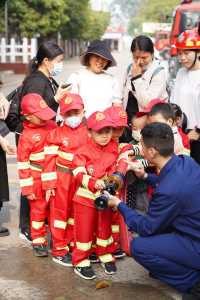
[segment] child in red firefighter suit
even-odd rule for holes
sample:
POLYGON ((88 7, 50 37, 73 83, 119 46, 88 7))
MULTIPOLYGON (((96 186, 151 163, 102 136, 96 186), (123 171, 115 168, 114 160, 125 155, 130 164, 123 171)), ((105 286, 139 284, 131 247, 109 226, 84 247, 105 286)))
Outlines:
POLYGON ((48 204, 45 199, 45 195, 42 189, 41 177, 41 173, 43 169, 44 161, 44 146, 46 137, 49 131, 50 131, 56 127, 55 122, 50 120, 56 116, 54 111, 50 109, 39 94, 30 93, 22 98, 21 107, 25 120, 23 124, 24 129, 19 139, 17 153, 18 169, 22 194, 28 198, 30 207, 30 221, 31 235, 34 254, 37 256, 43 257, 48 256, 46 236, 46 231, 45 220, 48 215, 48 204))
MULTIPOLYGON (((112 106, 105 110, 104 112, 109 114, 115 126, 115 128, 113 128, 113 133, 112 137, 116 142, 118 146, 118 151, 119 155, 126 152, 127 151, 132 150, 132 148, 129 144, 125 143, 119 143, 119 139, 122 135, 124 131, 125 128, 128 127, 127 122, 127 115, 125 111, 121 108, 112 106)), ((113 210, 112 215, 112 233, 115 244, 117 248, 117 249, 114 253, 115 258, 122 258, 126 255, 125 254, 121 248, 120 243, 120 218, 121 218, 119 213, 117 210, 113 210)), ((123 195, 123 189, 121 189, 119 197, 123 198, 122 193, 123 195)))
POLYGON ((90 261, 88 258, 94 250, 92 246, 93 244, 97 245, 95 251, 107 274, 114 274, 116 271, 115 261, 112 254, 116 249, 116 247, 112 235, 111 224, 112 226, 112 211, 108 208, 99 212, 94 205, 94 201, 97 195, 99 195, 101 190, 105 188, 105 184, 104 180, 115 171, 121 171, 123 174, 123 163, 119 162, 117 167, 118 149, 117 151, 118 145, 112 138, 112 128, 114 124, 109 115, 102 112, 95 112, 89 117, 87 121, 90 137, 87 144, 80 149, 76 154, 74 160, 74 164, 76 167, 73 172, 79 185, 78 189, 73 200, 74 202, 75 239, 75 248, 72 254, 72 262, 75 267, 74 270, 76 274, 85 279, 94 279, 96 276, 91 266, 90 261))
POLYGON ((60 100, 60 113, 64 120, 63 125, 50 132, 47 137, 45 149, 45 167, 42 175, 43 187, 46 191, 46 196, 48 200, 51 196, 51 212, 50 219, 52 239, 53 248, 52 251, 53 261, 64 266, 72 266, 70 250, 68 246, 73 242, 73 227, 74 223, 72 207, 72 199, 76 189, 76 184, 72 172, 72 163, 75 151, 87 142, 88 136, 87 126, 83 124, 84 108, 82 98, 78 95, 69 93, 60 100))

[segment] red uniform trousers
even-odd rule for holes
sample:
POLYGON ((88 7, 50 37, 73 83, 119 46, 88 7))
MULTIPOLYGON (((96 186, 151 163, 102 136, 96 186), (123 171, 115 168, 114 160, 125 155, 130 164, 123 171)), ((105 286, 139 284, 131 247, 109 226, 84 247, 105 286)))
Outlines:
POLYGON ((46 236, 47 234, 45 222, 48 215, 48 203, 45 198, 45 192, 42 190, 41 173, 40 171, 33 171, 32 169, 33 185, 33 191, 37 199, 33 200, 29 200, 30 210, 30 224, 32 243, 35 245, 42 244, 46 244, 46 236))
POLYGON ((68 246, 73 240, 73 228, 74 220, 72 214, 72 198, 74 194, 75 190, 75 182, 74 178, 70 169, 63 167, 59 167, 57 171, 57 179, 56 196, 51 198, 51 215, 50 220, 53 246, 52 253, 53 256, 62 256, 66 254, 69 250, 68 246))
POLYGON ((82 267, 89 266, 91 262, 87 259, 91 253, 94 252, 94 248, 92 246, 95 240, 96 248, 95 246, 95 251, 100 260, 105 263, 108 262, 113 261, 114 259, 111 253, 113 253, 116 249, 114 244, 112 235, 111 224, 112 210, 109 208, 102 211, 98 211, 95 207, 89 206, 86 203, 85 205, 81 203, 81 198, 79 195, 79 201, 74 203, 74 234, 75 246, 74 250, 72 254, 72 261, 74 265, 82 267))

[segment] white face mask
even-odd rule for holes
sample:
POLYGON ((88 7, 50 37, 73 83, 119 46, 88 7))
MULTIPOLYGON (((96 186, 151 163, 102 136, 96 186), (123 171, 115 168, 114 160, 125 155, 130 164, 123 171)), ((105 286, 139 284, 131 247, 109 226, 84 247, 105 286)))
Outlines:
POLYGON ((58 62, 60 63, 54 63, 52 70, 50 72, 51 77, 52 76, 56 76, 60 74, 62 72, 63 68, 63 62, 58 62))
POLYGON ((73 116, 65 118, 64 123, 65 121, 65 124, 71 128, 76 128, 81 124, 82 120, 83 117, 80 115, 76 116, 73 116))
POLYGON ((132 135, 133 139, 139 142, 141 139, 141 131, 139 130, 132 130, 132 135))

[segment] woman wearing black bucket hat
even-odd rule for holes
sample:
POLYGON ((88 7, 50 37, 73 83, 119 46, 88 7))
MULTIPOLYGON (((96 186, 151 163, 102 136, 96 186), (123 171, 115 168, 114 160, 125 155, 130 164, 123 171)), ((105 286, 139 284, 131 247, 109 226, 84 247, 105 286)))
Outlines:
POLYGON ((106 71, 109 67, 116 66, 116 62, 105 43, 104 41, 96 40, 91 42, 86 51, 80 58, 81 64, 85 67, 74 73, 69 77, 68 82, 72 84, 71 92, 80 94, 83 99, 87 117, 97 110, 102 111, 112 105, 121 105, 121 95, 119 85, 115 77, 107 72, 106 71))

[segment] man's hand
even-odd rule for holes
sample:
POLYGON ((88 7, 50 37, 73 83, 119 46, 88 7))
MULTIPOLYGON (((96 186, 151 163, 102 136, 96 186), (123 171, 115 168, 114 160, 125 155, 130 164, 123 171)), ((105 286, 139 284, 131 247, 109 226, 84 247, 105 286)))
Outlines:
POLYGON ((96 180, 95 187, 96 190, 103 190, 105 187, 105 182, 104 181, 99 179, 100 180, 96 180))
POLYGON ((133 162, 127 161, 128 165, 128 170, 132 170, 137 177, 140 178, 145 178, 145 175, 146 173, 144 168, 140 162, 134 161, 133 162))
POLYGON ((46 192, 46 196, 45 197, 47 202, 49 202, 51 196, 55 196, 55 189, 48 189, 46 192))
POLYGON ((35 200, 36 200, 36 197, 34 193, 30 194, 26 196, 28 200, 32 200, 30 201, 35 200))
POLYGON ((113 208, 117 208, 117 207, 121 202, 121 200, 115 196, 114 196, 110 194, 106 191, 104 191, 104 193, 108 198, 109 199, 108 202, 108 206, 113 208))
POLYGON ((2 148, 7 154, 12 155, 16 153, 16 149, 15 147, 10 145, 9 143, 4 137, 0 136, 0 144, 2 148))

